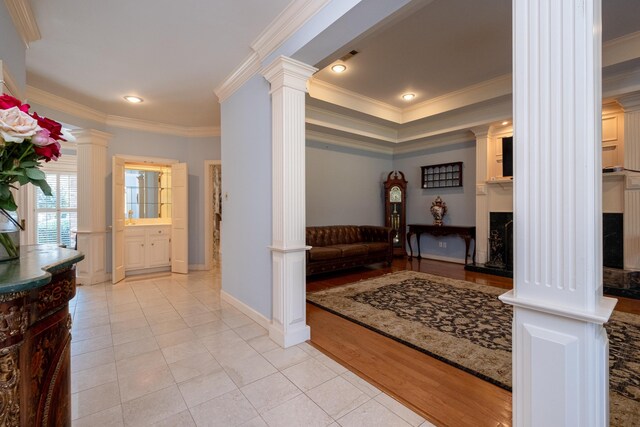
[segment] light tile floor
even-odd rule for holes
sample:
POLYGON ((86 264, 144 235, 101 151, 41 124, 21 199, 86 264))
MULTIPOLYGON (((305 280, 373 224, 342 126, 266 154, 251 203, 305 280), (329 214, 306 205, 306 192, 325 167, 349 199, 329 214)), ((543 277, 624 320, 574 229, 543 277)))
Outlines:
POLYGON ((284 350, 268 338, 266 330, 220 298, 220 270, 182 275, 163 275, 128 280, 116 285, 80 286, 70 308, 74 320, 72 331, 72 417, 74 426, 284 426, 432 426, 421 417, 306 343, 284 350))

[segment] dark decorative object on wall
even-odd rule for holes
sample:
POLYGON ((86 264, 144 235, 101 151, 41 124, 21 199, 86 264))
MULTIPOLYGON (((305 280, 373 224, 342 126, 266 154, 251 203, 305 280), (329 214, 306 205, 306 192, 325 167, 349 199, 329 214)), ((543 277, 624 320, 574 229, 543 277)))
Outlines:
POLYGON ((513 137, 506 137, 502 139, 502 169, 503 167, 502 176, 507 177, 513 176, 513 137))
POLYGON ((424 189, 438 188, 459 187, 463 186, 462 176, 463 168, 463 162, 455 162, 451 163, 447 163, 425 166, 421 167, 422 175, 422 180, 421 187, 424 189))
POLYGON ((388 175, 384 183, 385 197, 385 226, 392 229, 393 243, 393 252, 394 256, 406 256, 406 250, 405 246, 406 239, 406 194, 407 182, 402 171, 391 171, 388 175))

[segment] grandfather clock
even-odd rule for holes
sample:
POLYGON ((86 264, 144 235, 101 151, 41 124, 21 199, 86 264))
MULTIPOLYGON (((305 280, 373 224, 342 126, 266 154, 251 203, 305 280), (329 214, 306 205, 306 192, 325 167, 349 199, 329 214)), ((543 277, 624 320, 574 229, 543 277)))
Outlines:
POLYGON ((401 171, 393 171, 388 174, 387 180, 384 182, 385 196, 385 226, 392 228, 393 242, 393 250, 394 256, 406 256, 406 194, 407 182, 404 175, 401 171))

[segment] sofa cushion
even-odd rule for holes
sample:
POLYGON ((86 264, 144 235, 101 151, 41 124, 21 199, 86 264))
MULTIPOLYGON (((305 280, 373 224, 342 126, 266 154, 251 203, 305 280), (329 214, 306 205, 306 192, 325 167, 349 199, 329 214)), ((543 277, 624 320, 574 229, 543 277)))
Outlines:
POLYGON ((367 243, 361 243, 365 246, 367 246, 369 255, 370 254, 383 254, 389 251, 389 243, 385 242, 369 242, 367 243))
POLYGON ((340 249, 342 253, 342 257, 347 257, 367 255, 368 251, 367 247, 363 245, 359 244, 344 244, 340 245, 333 245, 330 247, 340 249))
POLYGON ((316 261, 332 259, 337 259, 342 256, 342 252, 339 248, 331 247, 312 247, 309 251, 309 260, 316 261))

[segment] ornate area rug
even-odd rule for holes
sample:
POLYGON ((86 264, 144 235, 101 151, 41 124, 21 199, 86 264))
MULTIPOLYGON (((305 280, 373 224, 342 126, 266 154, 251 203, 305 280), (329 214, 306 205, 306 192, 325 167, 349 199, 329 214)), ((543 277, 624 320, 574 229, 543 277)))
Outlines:
MULTIPOLYGON (((404 271, 308 294, 306 299, 311 303, 479 377, 507 390, 511 390, 511 334, 512 308, 498 300, 497 296, 506 291, 502 289, 413 271, 404 271)), ((612 426, 636 425, 640 420, 640 316, 615 312, 606 327, 610 342, 610 414, 612 426)))

